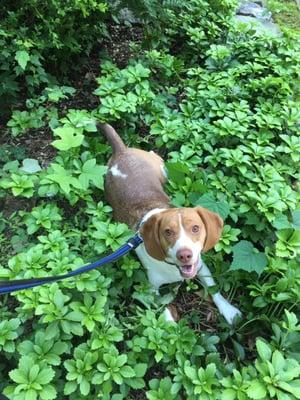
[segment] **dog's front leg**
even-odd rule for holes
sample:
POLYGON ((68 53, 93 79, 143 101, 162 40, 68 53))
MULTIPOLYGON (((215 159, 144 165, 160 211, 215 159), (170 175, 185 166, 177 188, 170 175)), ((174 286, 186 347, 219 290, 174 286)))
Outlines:
MULTIPOLYGON (((220 292, 218 292, 214 294, 213 293, 212 298, 217 307, 219 311, 224 317, 229 324, 233 324, 235 317, 242 315, 239 309, 235 307, 231 304, 222 296, 220 292)), ((202 262, 202 266, 198 272, 198 276, 204 286, 209 287, 215 286, 215 282, 208 268, 204 262, 202 262)))
MULTIPOLYGON (((180 279, 179 273, 175 267, 171 267, 170 265, 152 258, 147 252, 143 242, 135 251, 146 270, 149 282, 157 295, 159 295, 159 289, 161 285, 174 282, 180 279), (169 268, 171 270, 168 272, 169 268), (176 278, 176 273, 178 275, 176 278)), ((176 321, 177 317, 175 310, 173 310, 171 306, 165 308, 163 312, 163 316, 166 321, 176 321)))

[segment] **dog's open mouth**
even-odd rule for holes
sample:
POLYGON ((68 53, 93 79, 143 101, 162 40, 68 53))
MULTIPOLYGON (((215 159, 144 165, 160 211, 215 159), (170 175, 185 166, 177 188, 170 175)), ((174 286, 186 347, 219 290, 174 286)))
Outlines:
POLYGON ((180 270, 181 276, 184 278, 188 278, 186 279, 192 278, 196 275, 197 271, 197 263, 189 265, 184 265, 179 268, 180 270))

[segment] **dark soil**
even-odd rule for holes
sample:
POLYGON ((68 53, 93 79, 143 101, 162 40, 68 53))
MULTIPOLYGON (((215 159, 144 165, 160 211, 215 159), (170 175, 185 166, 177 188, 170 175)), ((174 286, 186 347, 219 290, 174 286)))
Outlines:
POLYGON ((142 28, 140 26, 136 25, 131 28, 127 27, 123 25, 117 25, 113 24, 109 26, 109 33, 111 37, 109 40, 104 41, 103 46, 103 53, 107 55, 109 59, 116 63, 120 67, 124 67, 127 65, 128 61, 134 54, 131 47, 133 43, 137 44, 142 42, 143 36, 142 28))
POLYGON ((205 296, 204 290, 200 289, 199 291, 193 292, 187 292, 184 290, 180 290, 175 300, 172 304, 176 309, 178 313, 180 319, 185 318, 189 323, 190 327, 194 330, 198 332, 204 331, 213 333, 217 332, 216 324, 219 320, 219 316, 217 311, 210 297, 205 296))

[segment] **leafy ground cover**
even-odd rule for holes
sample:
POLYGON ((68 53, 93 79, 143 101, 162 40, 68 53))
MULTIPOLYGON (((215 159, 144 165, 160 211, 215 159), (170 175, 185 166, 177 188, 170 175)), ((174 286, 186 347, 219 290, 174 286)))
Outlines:
MULTIPOLYGON (((75 85, 65 80, 51 84, 47 81, 28 97, 20 109, 15 108, 8 121, 0 149, 0 199, 3 210, 0 221, 1 263, 0 275, 2 279, 28 278, 63 273, 82 265, 104 252, 118 248, 132 234, 126 225, 114 222, 103 192, 103 181, 110 149, 97 130, 97 121, 107 121, 114 125, 128 145, 157 151, 165 158, 170 180, 166 188, 175 206, 204 206, 219 213, 225 222, 222 238, 214 250, 205 257, 223 293, 243 311, 243 319, 231 328, 219 317, 206 292, 196 280, 166 288, 160 298, 151 291, 144 272, 134 255, 75 280, 51 284, 0 298, 0 389, 11 399, 150 399, 222 399, 276 399, 300 399, 300 325, 298 320, 300 293, 300 207, 299 203, 300 117, 298 96, 300 67, 299 42, 286 33, 279 37, 258 35, 248 27, 238 25, 232 18, 237 4, 231 1, 192 0, 187 2, 166 1, 162 11, 157 2, 141 2, 136 14, 147 23, 136 28, 107 28, 108 33, 126 32, 125 41, 134 40, 133 46, 125 51, 120 40, 115 47, 106 45, 106 57, 101 56, 75 85), (162 308, 171 301, 183 317, 178 324, 166 323, 160 316, 162 308)), ((50 57, 60 57, 54 51, 50 57)))
POLYGON ((267 3, 277 23, 280 25, 281 29, 285 29, 289 30, 293 33, 295 33, 299 35, 300 31, 300 11, 298 7, 296 2, 291 0, 286 0, 282 2, 275 0, 271 0, 267 3))

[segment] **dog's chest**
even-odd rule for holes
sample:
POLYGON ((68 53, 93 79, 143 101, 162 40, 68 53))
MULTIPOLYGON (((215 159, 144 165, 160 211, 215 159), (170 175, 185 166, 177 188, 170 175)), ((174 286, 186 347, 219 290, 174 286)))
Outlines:
POLYGON ((178 270, 175 266, 169 264, 162 261, 159 261, 150 256, 146 251, 144 244, 142 243, 135 251, 144 267, 146 268, 147 272, 148 278, 151 284, 157 289, 162 285, 179 281, 182 281, 183 279, 178 270))

